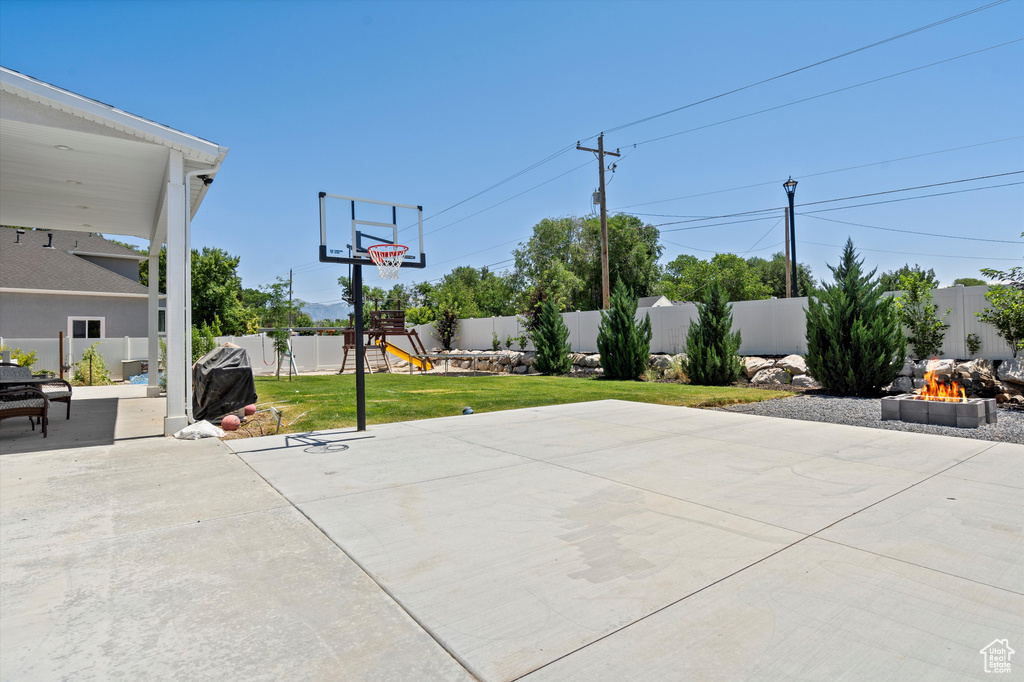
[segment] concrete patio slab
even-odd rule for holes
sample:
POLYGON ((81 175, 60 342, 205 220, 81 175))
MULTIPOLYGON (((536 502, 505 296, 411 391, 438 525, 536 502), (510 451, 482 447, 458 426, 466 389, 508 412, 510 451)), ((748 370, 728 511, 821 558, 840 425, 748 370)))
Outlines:
POLYGON ((828 456, 853 462, 867 463, 925 473, 934 473, 966 459, 991 446, 989 442, 923 434, 918 434, 800 420, 796 426, 787 422, 797 420, 771 419, 767 422, 738 424, 699 432, 701 436, 742 445, 765 445, 798 453, 828 456))
POLYGON ((486 680, 511 680, 550 660, 595 640, 657 608, 676 595, 687 594, 801 539, 801 535, 547 464, 536 463, 297 505, 383 586, 475 674, 486 680))
POLYGON ((1024 491, 1024 448, 1018 444, 997 443, 980 453, 976 457, 945 472, 944 475, 961 479, 1012 487, 1024 491))
POLYGON ((891 499, 886 500, 820 533, 819 537, 985 584, 1024 594, 1024 507, 1021 490, 1012 487, 964 480, 940 474, 891 499))
POLYGON ((720 583, 680 601, 600 641, 556 661, 524 678, 522 682, 649 680, 807 680, 986 680, 979 651, 998 634, 1014 642, 1023 636, 1024 597, 894 560, 810 538, 720 583))
POLYGON ((5 456, 0 458, 0 538, 5 556, 200 521, 288 504, 216 439, 193 442, 155 438, 132 442, 122 447, 111 446, 5 456))
POLYGON ((750 445, 739 448, 734 444, 707 438, 708 431, 682 440, 673 439, 559 459, 557 464, 612 480, 804 533, 814 533, 858 510, 922 479, 922 475, 914 472, 750 445))
POLYGON ((71 405, 70 419, 66 418, 66 406, 58 402, 51 405, 47 438, 43 438, 40 426, 32 428, 27 417, 4 420, 0 426, 0 455, 27 452, 37 452, 112 444, 116 441, 163 436, 163 418, 166 412, 165 400, 161 398, 145 399, 145 386, 116 385, 114 386, 74 387, 71 405))
POLYGON ((334 443, 348 446, 347 450, 306 453, 304 448, 300 450, 289 448, 238 453, 240 457, 267 477, 282 494, 295 503, 305 502, 342 495, 375 490, 503 467, 520 465, 532 461, 525 458, 474 445, 458 439, 438 434, 424 440, 422 431, 416 434, 374 441, 372 445, 355 437, 344 440, 337 438, 334 443))
MULTIPOLYGON (((997 637, 1023 642, 1021 476, 1024 447, 617 401, 603 401, 385 425, 232 441, 177 442, 158 438, 119 438, 98 446, 0 456, 0 679, 470 679, 738 679, 969 679, 983 676, 979 650, 997 637)), ((135 399, 119 398, 119 415, 135 399)))
POLYGON ((308 521, 290 506, 113 538, 2 558, 0 638, 3 642, 0 675, 3 680, 110 679, 155 680, 471 680, 470 676, 308 521))

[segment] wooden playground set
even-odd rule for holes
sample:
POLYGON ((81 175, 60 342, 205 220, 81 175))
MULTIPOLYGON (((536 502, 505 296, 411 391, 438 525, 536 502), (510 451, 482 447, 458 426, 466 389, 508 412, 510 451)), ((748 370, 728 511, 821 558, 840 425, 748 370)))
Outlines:
MULTIPOLYGON (((392 355, 408 363, 422 372, 432 369, 431 363, 424 357, 426 350, 416 330, 406 328, 404 310, 375 310, 370 312, 370 328, 364 332, 365 342, 363 346, 363 360, 368 371, 373 374, 374 369, 381 370, 381 364, 389 373, 393 370, 388 356, 392 355), (413 351, 412 354, 389 342, 388 337, 406 336, 413 351), (371 362, 371 353, 379 354, 379 359, 375 354, 374 359, 379 362, 371 362)), ((342 364, 338 374, 344 373, 350 351, 355 361, 356 347, 355 331, 353 327, 343 331, 344 349, 342 364)))

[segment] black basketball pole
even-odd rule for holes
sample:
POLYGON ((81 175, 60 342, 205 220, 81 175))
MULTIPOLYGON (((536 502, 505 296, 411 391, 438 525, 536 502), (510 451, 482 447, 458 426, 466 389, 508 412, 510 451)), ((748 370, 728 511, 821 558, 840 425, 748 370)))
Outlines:
POLYGON ((366 431, 365 398, 365 378, 364 369, 366 361, 363 337, 363 307, 362 284, 362 265, 353 263, 351 286, 354 299, 354 322, 356 377, 357 431, 366 431))

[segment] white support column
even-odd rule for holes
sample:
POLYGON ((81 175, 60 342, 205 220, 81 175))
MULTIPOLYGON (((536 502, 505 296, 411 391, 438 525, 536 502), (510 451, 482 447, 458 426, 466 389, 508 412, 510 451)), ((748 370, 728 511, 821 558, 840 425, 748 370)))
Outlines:
POLYGON ((166 301, 165 321, 167 354, 166 365, 167 402, 165 424, 165 435, 171 435, 188 424, 186 409, 186 381, 190 380, 188 359, 186 355, 186 337, 191 331, 187 328, 186 301, 186 287, 191 287, 190 278, 186 274, 186 256, 188 249, 185 220, 185 194, 183 170, 183 158, 181 152, 172 149, 170 153, 165 207, 167 232, 166 301))
POLYGON ((162 245, 159 240, 151 239, 149 249, 148 270, 149 274, 148 287, 148 354, 149 369, 148 376, 147 397, 158 397, 160 392, 158 380, 160 354, 159 349, 159 254, 162 245))

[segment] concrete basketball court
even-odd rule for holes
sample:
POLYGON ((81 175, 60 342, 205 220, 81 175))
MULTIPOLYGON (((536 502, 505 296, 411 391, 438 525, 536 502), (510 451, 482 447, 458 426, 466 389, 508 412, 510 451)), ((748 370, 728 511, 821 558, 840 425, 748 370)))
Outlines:
POLYGON ((997 638, 1024 647, 1024 446, 618 401, 602 401, 386 425, 246 440, 186 443, 134 437, 106 446, 0 456, 0 678, 5 680, 138 678, 158 679, 733 680, 986 680, 980 650, 997 638))
POLYGON ((615 401, 603 401, 372 427, 371 437, 348 430, 298 438, 278 437, 228 442, 238 455, 312 521, 469 672, 482 680, 761 679, 983 679, 981 648, 997 637, 1024 644, 1024 446, 615 401), (332 443, 349 449, 330 453, 332 443))

